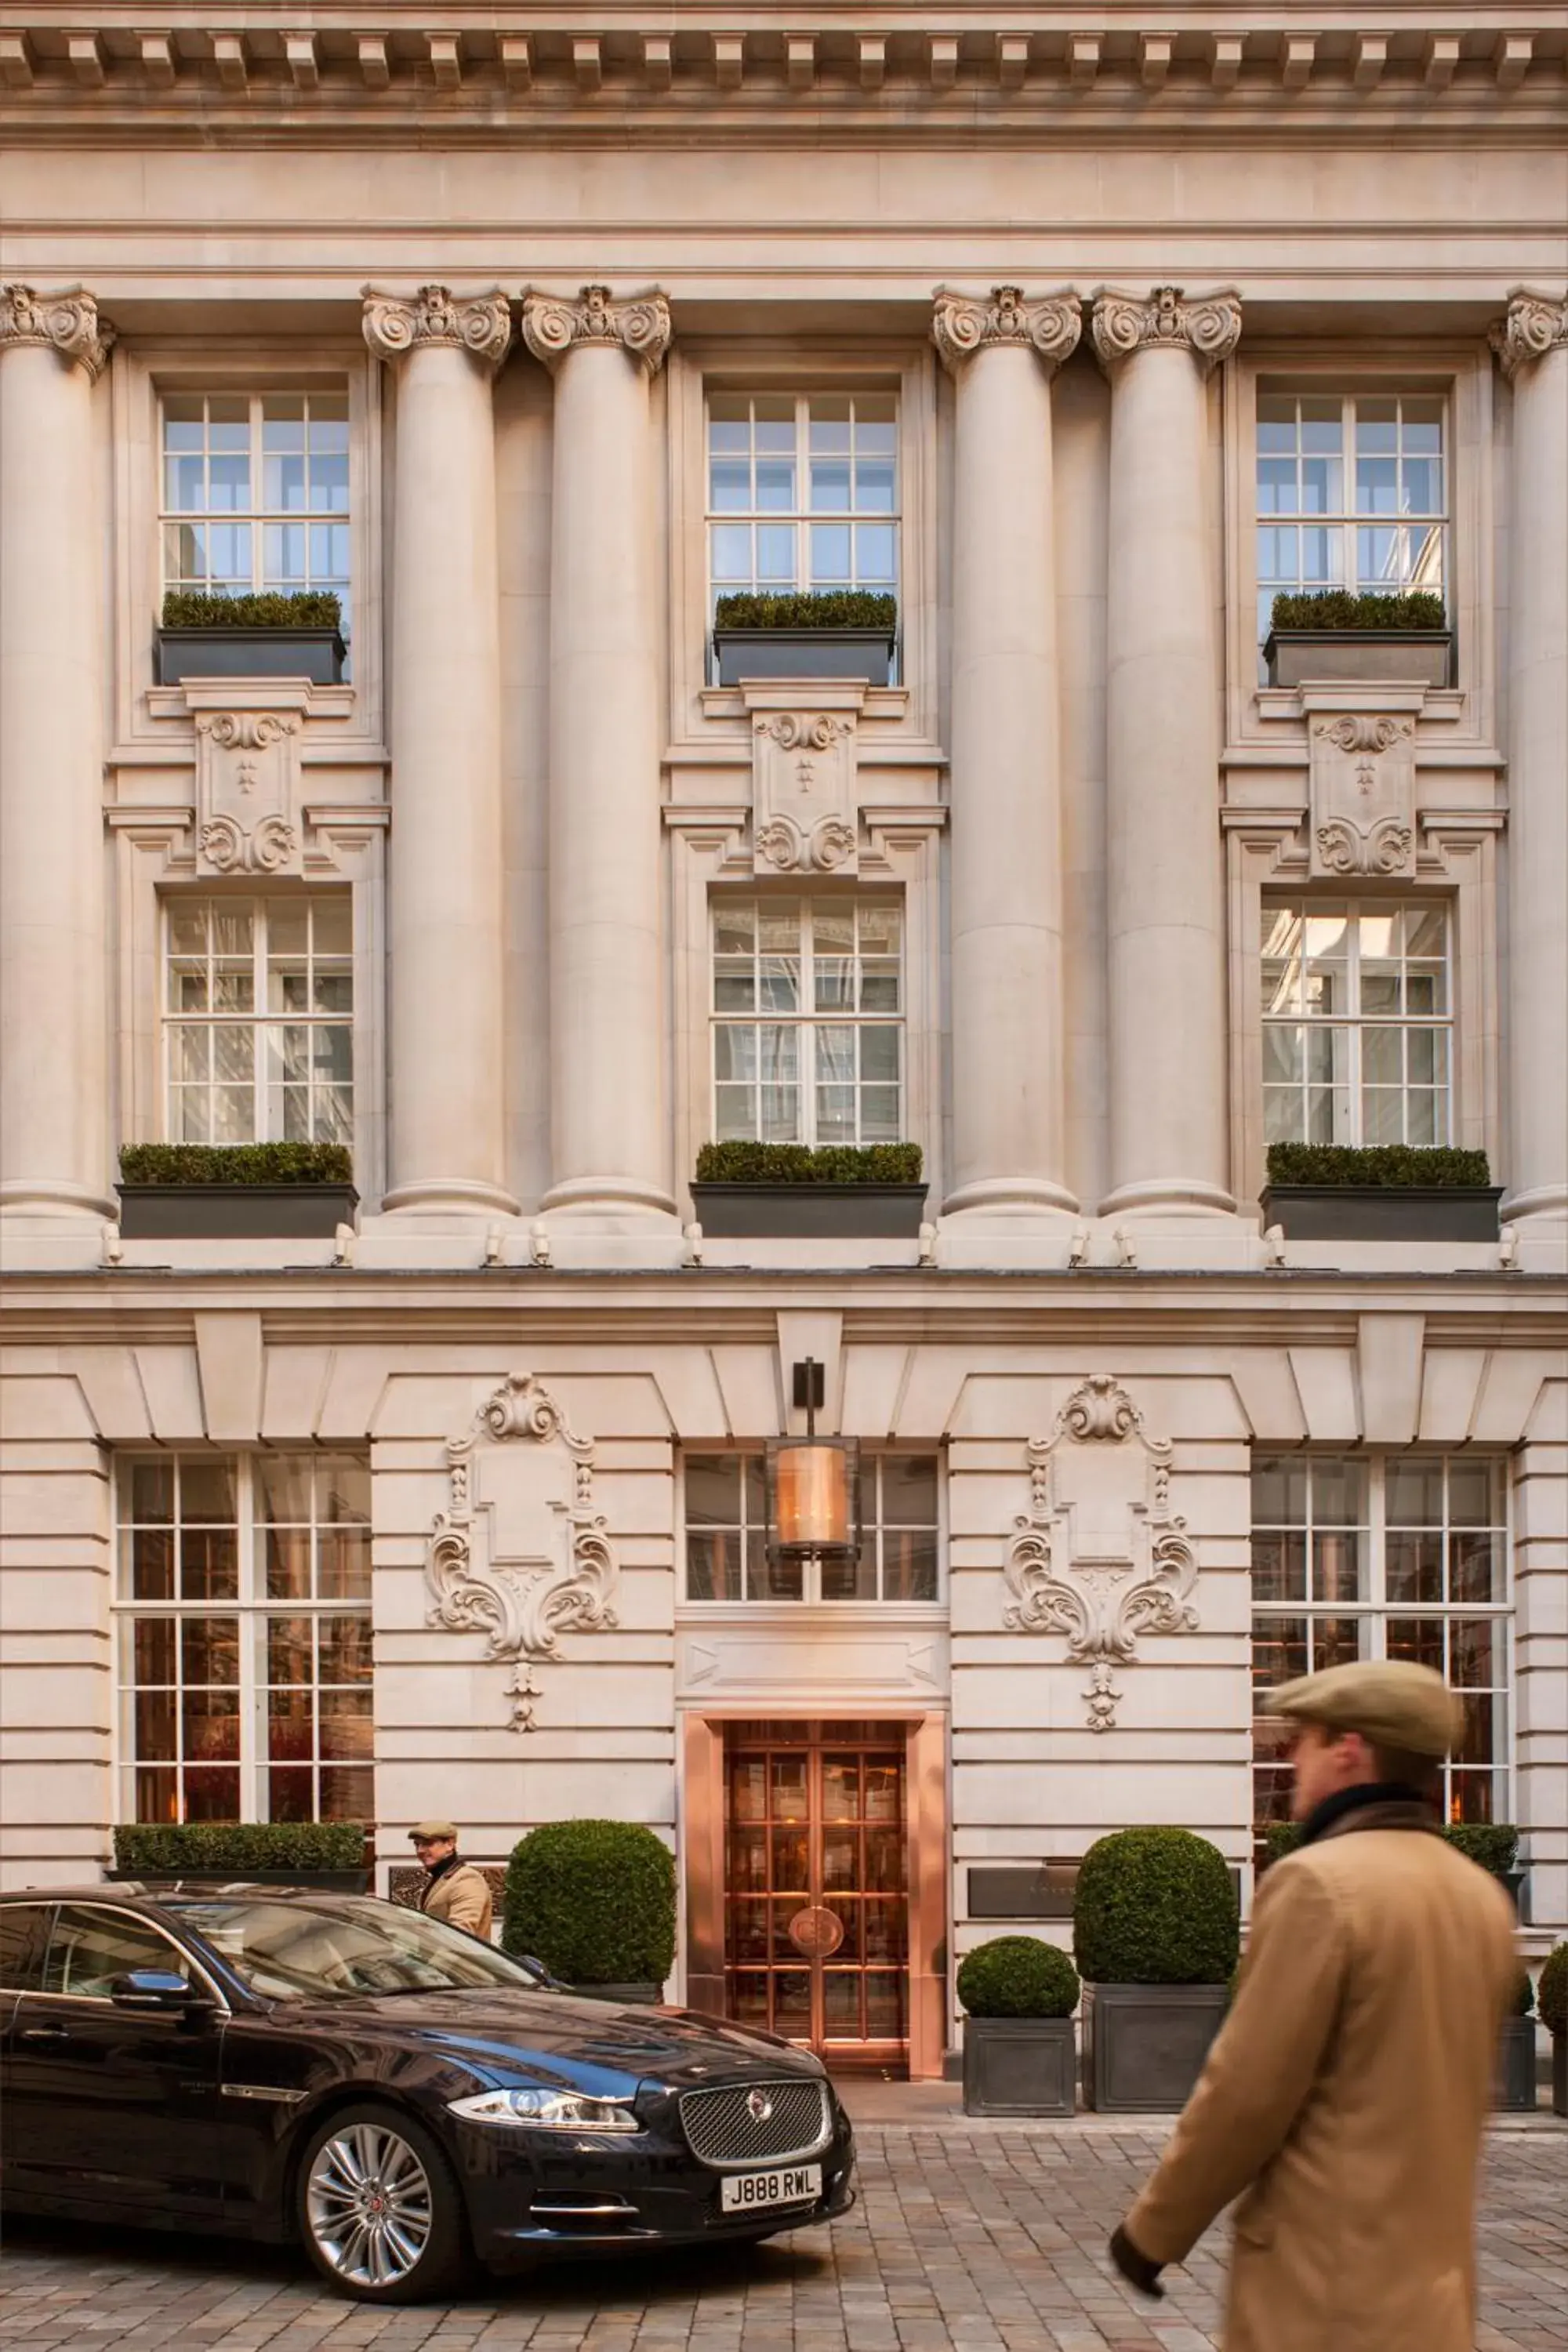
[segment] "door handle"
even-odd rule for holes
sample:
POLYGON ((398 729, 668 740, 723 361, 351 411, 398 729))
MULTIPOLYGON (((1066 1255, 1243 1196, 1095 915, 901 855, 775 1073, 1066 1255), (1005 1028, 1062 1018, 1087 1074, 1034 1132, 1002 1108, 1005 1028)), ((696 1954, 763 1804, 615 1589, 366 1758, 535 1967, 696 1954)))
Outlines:
POLYGON ((19 2042, 30 2044, 59 2042, 68 2040, 68 2030, 61 2026, 45 2026, 22 2030, 18 2036, 19 2042))

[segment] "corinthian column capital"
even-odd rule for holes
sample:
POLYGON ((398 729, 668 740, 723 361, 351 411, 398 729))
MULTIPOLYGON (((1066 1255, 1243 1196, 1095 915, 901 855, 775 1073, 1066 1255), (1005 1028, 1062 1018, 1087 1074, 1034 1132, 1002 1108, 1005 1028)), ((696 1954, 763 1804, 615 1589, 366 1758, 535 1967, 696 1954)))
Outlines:
POLYGON ((1551 297, 1530 289, 1517 288, 1511 290, 1506 317, 1491 328, 1489 341, 1506 377, 1511 381, 1521 370, 1536 362, 1554 349, 1568 345, 1568 299, 1551 297))
POLYGON ((1240 298, 1231 288, 1188 299, 1180 287, 1156 287, 1147 298, 1102 288, 1093 299, 1092 338, 1097 358, 1107 373, 1142 349, 1158 347, 1188 349, 1205 375, 1234 351, 1240 335, 1242 321, 1240 298))
POLYGON ((94 382, 101 373, 115 338, 113 329, 100 318, 95 298, 79 285, 44 294, 20 283, 9 283, 0 289, 0 348, 24 344, 52 347, 67 360, 81 367, 94 382))
POLYGON ((1077 346, 1081 330, 1081 304, 1076 290, 1068 288, 1038 298, 1026 298, 1019 286, 994 287, 988 298, 968 296, 943 287, 935 291, 932 338, 945 365, 955 374, 976 351, 989 345, 1015 345, 1031 348, 1052 372, 1067 360, 1077 346))
POLYGON ((455 297, 447 287, 426 284, 409 299, 370 286, 363 287, 363 334, 371 352, 385 362, 396 362, 421 346, 440 345, 464 350, 493 373, 506 355, 512 336, 509 300, 499 288, 474 297, 455 297))
POLYGON ((589 284, 575 299, 525 289, 522 299, 521 333, 529 351, 552 371, 574 347, 583 344, 620 345, 650 375, 656 373, 668 350, 672 331, 668 299, 653 288, 622 300, 614 300, 608 287, 589 284))

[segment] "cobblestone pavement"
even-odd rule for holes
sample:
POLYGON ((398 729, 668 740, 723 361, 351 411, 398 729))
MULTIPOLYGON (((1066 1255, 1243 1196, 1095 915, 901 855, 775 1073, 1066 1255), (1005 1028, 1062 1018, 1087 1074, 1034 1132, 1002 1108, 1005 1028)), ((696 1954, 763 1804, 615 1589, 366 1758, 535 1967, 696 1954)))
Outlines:
MULTIPOLYGON (((456 2307, 385 2311, 356 2306, 325 2291, 292 2252, 26 2221, 9 2224, 0 2267, 0 2341, 21 2352, 145 2346, 149 2352, 406 2351, 435 2345, 444 2352, 1206 2352, 1215 2344, 1224 2231, 1207 2238, 1158 2305, 1137 2300, 1107 2271, 1104 2240, 1159 2150, 1158 2135, 1100 2126, 1092 2129, 862 2129, 862 2201, 841 2223, 743 2252, 630 2262, 488 2284, 456 2307)), ((1496 2135, 1490 2147, 1481 2240, 1482 2318, 1478 2352, 1558 2352, 1568 2346, 1568 2134, 1552 2129, 1496 2135)))

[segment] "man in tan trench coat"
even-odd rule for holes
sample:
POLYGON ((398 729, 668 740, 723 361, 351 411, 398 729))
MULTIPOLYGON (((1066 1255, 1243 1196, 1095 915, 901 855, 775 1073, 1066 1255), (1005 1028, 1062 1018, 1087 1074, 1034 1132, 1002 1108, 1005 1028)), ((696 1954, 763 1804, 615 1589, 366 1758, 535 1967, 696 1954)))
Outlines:
POLYGON ((1502 2019, 1517 1980, 1513 1910, 1500 1885, 1436 1835, 1436 1765, 1458 1736, 1460 1709, 1437 1675, 1413 1664, 1369 1661, 1336 1667, 1285 1685, 1264 1703, 1295 1726, 1293 1816, 1303 1824, 1303 1845, 1269 1869, 1259 1888, 1236 2000, 1160 2166, 1111 2241, 1112 2260, 1136 2287, 1158 2297, 1160 2267, 1182 2261, 1222 2209, 1237 2197, 1224 2352, 1473 2352, 1475 2186, 1502 2019))
POLYGON ((419 1910, 487 1941, 491 1936, 493 1905, 489 1884, 480 1870, 461 1861, 458 1853, 458 1829, 451 1822, 432 1820, 416 1824, 409 1833, 417 1859, 427 1874, 418 1899, 419 1910))

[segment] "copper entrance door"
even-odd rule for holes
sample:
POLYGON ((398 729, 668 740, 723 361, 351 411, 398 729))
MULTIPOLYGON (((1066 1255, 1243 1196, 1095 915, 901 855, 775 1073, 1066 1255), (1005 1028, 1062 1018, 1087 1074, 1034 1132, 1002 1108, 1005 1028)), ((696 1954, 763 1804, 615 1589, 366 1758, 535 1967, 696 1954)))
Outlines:
POLYGON ((860 1721, 802 1725, 778 1722, 726 1728, 725 1969, 728 2011, 736 2021, 763 2026, 841 2065, 900 2066, 907 2063, 909 1912, 904 1727, 860 1721))

